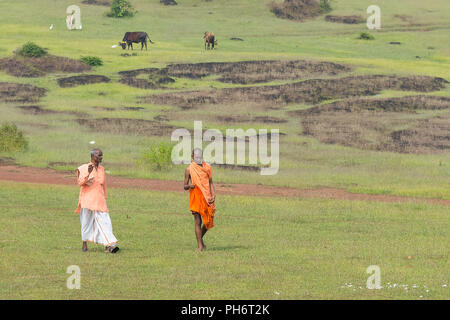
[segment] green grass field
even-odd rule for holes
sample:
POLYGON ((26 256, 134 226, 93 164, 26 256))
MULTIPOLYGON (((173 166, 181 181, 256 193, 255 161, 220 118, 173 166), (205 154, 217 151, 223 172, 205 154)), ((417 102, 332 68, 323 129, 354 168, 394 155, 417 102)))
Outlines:
MULTIPOLYGON (((183 181, 185 165, 159 171, 139 165, 138 161, 151 144, 170 141, 170 136, 138 135, 133 132, 89 130, 78 123, 77 119, 119 118, 149 120, 169 114, 168 126, 192 129, 194 120, 203 120, 203 128, 279 128, 285 135, 280 138, 280 170, 275 176, 261 176, 259 172, 214 168, 214 182, 219 183, 246 183, 298 188, 336 187, 351 192, 445 199, 450 199, 450 161, 448 149, 430 154, 377 151, 321 142, 312 136, 303 135, 302 116, 290 116, 292 111, 310 109, 313 103, 291 103, 277 109, 240 105, 207 106, 186 110, 171 105, 142 103, 141 97, 163 93, 254 86, 220 82, 216 75, 198 79, 177 78, 164 89, 140 89, 121 83, 118 72, 146 68, 161 68, 174 63, 233 62, 256 60, 308 60, 341 63, 353 69, 349 72, 312 78, 325 79, 364 75, 429 76, 450 80, 450 3, 446 0, 418 1, 333 0, 331 14, 368 16, 365 9, 374 3, 381 7, 382 30, 369 31, 376 39, 371 41, 358 40, 359 33, 368 31, 365 23, 353 25, 327 22, 322 16, 301 23, 277 18, 269 9, 267 0, 226 1, 178 0, 178 6, 163 6, 156 0, 130 0, 138 12, 134 18, 116 19, 104 16, 107 7, 66 0, 0 1, 0 59, 13 56, 15 50, 30 41, 48 49, 49 54, 77 59, 83 56, 99 56, 104 64, 82 74, 105 75, 111 82, 64 88, 59 86, 57 80, 74 74, 58 72, 35 78, 16 77, 0 70, 0 82, 28 84, 47 89, 46 95, 34 103, 7 103, 0 99, 0 123, 13 122, 22 130, 29 141, 28 151, 12 153, 0 152, 0 158, 9 157, 20 165, 71 171, 88 160, 92 139, 104 152, 104 167, 113 175, 183 181), (126 31, 146 31, 154 42, 145 52, 134 43, 136 57, 116 46, 126 31), (283 123, 224 123, 217 120, 218 115, 245 117, 249 115, 281 118, 283 123), (82 30, 68 31, 65 24, 66 8, 75 3, 81 8, 82 30), (216 50, 204 51, 202 35, 206 31, 213 31, 219 40, 216 50), (34 105, 55 113, 33 114, 17 107, 34 105), (232 41, 233 36, 245 41, 232 41), (402 45, 390 45, 396 40, 402 45)), ((88 254, 81 252, 79 216, 74 213, 78 194, 77 187, 49 186, 3 182, 0 176, 0 299, 423 299, 449 299, 449 207, 423 204, 245 197, 217 195, 217 225, 206 237, 207 252, 196 254, 193 220, 188 210, 188 194, 110 189, 108 199, 114 230, 121 246, 120 255, 105 255, 102 248, 92 246, 88 254), (366 290, 366 267, 380 265, 383 290, 366 290), (68 265, 80 265, 82 290, 67 290, 68 265)), ((375 98, 403 97, 415 94, 450 97, 450 84, 441 90, 428 92, 382 90, 375 98)), ((414 116, 425 120, 438 116, 449 120, 449 108, 441 110, 420 110, 414 116)), ((303 78, 295 80, 280 80, 254 85, 263 86, 308 80, 303 78)))
POLYGON ((2 256, 0 264, 0 299, 449 299, 448 271, 449 267, 448 236, 449 224, 447 207, 419 204, 389 204, 373 202, 362 202, 221 196, 217 200, 216 226, 205 235, 206 252, 196 253, 193 220, 187 206, 188 194, 114 189, 109 190, 109 204, 113 228, 122 251, 115 255, 105 255, 101 246, 90 245, 90 252, 84 254, 81 249, 79 216, 73 212, 77 202, 78 189, 74 187, 48 186, 0 182, 0 206, 1 214, 0 249, 2 256), (382 289, 370 290, 366 288, 366 267, 377 264, 380 268, 382 289), (79 265, 81 272, 81 290, 68 290, 66 268, 71 265, 79 265))

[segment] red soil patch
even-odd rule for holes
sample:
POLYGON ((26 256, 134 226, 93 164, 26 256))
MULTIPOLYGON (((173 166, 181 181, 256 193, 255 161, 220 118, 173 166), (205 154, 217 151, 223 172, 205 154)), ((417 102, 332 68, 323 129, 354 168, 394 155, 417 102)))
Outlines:
MULTIPOLYGON (((299 189, 280 187, 258 185, 242 184, 226 184, 215 182, 216 190, 218 195, 233 195, 281 197, 308 198, 319 198, 339 200, 358 200, 363 201, 396 202, 422 202, 450 206, 450 200, 415 198, 384 195, 355 194, 339 189, 331 188, 309 189, 299 189)), ((76 180, 75 171, 57 171, 50 169, 46 169, 27 167, 23 167, 11 164, 11 160, 2 162, 0 157, 0 180, 20 182, 76 186, 76 180)), ((108 188, 140 189, 145 190, 164 191, 185 192, 183 189, 183 181, 139 179, 134 179, 108 175, 108 188)))

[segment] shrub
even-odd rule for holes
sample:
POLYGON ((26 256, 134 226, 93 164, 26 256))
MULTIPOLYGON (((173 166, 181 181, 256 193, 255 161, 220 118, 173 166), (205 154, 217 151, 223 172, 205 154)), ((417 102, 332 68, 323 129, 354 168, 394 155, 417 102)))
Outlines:
POLYGON ((17 53, 24 56, 29 57, 41 57, 47 54, 47 51, 41 47, 32 42, 27 42, 19 49, 17 53))
POLYGON ((375 39, 374 36, 368 33, 364 32, 362 32, 359 37, 359 39, 368 40, 373 40, 375 39))
POLYGON ((171 158, 172 150, 174 146, 170 144, 165 143, 161 143, 157 144, 153 144, 148 150, 143 152, 141 158, 138 162, 143 165, 149 166, 155 169, 160 171, 164 169, 168 169, 172 167, 173 164, 171 158))
POLYGON ((23 151, 28 148, 28 142, 24 136, 23 131, 19 130, 15 124, 4 123, 0 128, 0 151, 5 152, 10 152, 23 151))
POLYGON ((320 0, 319 3, 319 5, 321 9, 321 13, 327 13, 331 11, 332 10, 330 2, 330 0, 320 0))
POLYGON ((280 3, 273 1, 268 4, 270 9, 277 17, 285 19, 289 19, 298 21, 302 21, 311 18, 315 17, 321 13, 321 9, 317 0, 284 0, 284 2, 280 3))
POLYGON ((82 56, 80 60, 85 63, 89 65, 90 66, 99 66, 103 65, 103 60, 102 62, 101 58, 94 56, 82 56))
POLYGON ((136 11, 128 0, 113 0, 111 4, 110 11, 105 14, 109 17, 114 17, 118 18, 125 17, 133 17, 136 12, 136 11))

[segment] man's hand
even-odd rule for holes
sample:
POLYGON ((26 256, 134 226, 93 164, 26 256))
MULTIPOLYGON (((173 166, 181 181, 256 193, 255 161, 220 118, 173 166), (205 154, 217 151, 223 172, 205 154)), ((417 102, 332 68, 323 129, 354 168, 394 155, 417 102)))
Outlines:
POLYGON ((215 202, 215 195, 214 195, 209 199, 208 204, 210 204, 210 205, 215 202))

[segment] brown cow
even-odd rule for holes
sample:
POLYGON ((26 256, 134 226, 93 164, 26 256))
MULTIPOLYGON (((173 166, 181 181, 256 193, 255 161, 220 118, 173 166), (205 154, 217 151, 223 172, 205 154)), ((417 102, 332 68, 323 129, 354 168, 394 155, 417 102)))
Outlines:
POLYGON ((133 51, 133 47, 132 43, 141 43, 141 50, 142 50, 145 44, 146 51, 147 49, 147 38, 151 44, 152 43, 153 43, 146 32, 126 32, 121 43, 120 41, 119 44, 124 50, 128 45, 129 50, 130 46, 133 51))
POLYGON ((212 49, 214 49, 214 46, 217 45, 217 40, 215 40, 215 36, 213 32, 206 32, 205 31, 203 39, 204 37, 205 51, 207 48, 210 49, 210 45, 212 45, 212 49))

